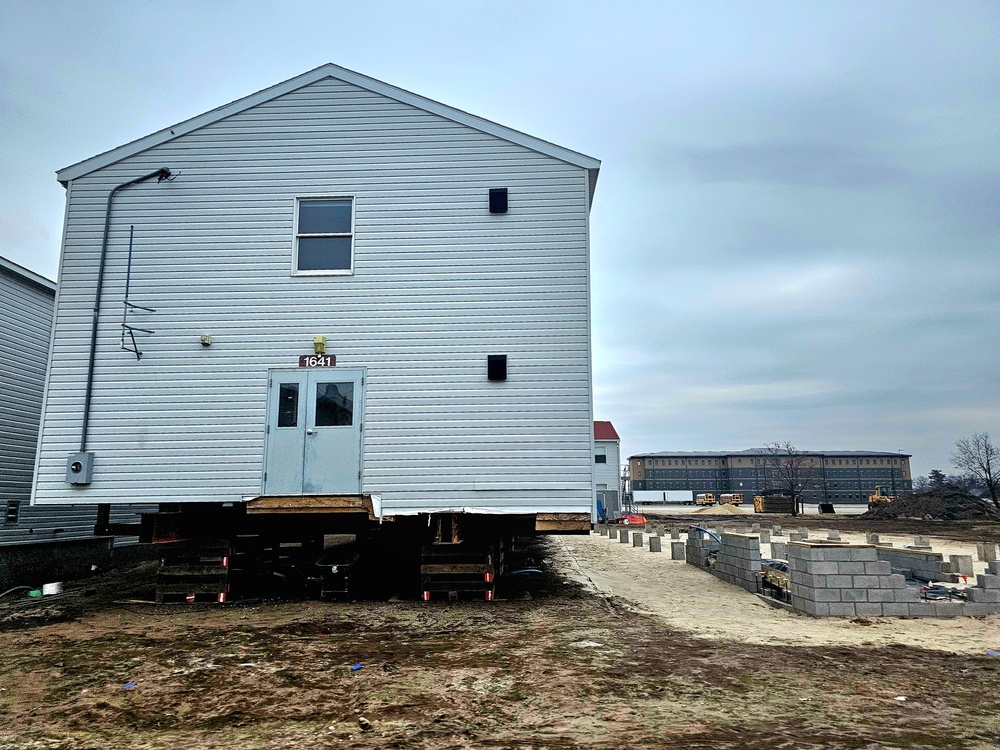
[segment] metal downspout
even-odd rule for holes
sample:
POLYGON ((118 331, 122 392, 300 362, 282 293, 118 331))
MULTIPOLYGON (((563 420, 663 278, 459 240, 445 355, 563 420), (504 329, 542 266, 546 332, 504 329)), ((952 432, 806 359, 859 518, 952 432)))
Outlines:
POLYGON ((85 452, 86 448, 89 424, 89 417, 92 397, 99 315, 102 295, 103 280, 109 235, 112 206, 115 195, 120 191, 130 186, 144 182, 155 177, 159 183, 171 177, 171 171, 166 168, 162 168, 143 176, 120 184, 110 191, 107 201, 106 212, 99 265, 91 334, 89 358, 83 412, 80 445, 80 452, 85 452))

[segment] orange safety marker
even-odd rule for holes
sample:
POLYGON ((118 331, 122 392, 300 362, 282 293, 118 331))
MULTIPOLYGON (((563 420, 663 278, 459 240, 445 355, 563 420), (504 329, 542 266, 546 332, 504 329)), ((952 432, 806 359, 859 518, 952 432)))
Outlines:
POLYGON ((431 592, 429 591, 423 591, 422 596, 422 600, 425 601, 430 601, 431 596, 431 592))

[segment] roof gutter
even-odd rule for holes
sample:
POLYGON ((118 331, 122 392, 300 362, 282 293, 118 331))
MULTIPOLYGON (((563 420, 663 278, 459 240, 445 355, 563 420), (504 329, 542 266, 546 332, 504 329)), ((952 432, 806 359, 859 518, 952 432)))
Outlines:
POLYGON ((156 178, 158 183, 170 179, 172 174, 168 168, 161 168, 153 172, 120 184, 111 190, 108 196, 106 210, 94 305, 86 386, 84 400, 80 446, 81 453, 86 451, 93 387, 99 315, 101 305, 103 281, 108 244, 113 201, 118 192, 134 185, 156 178))

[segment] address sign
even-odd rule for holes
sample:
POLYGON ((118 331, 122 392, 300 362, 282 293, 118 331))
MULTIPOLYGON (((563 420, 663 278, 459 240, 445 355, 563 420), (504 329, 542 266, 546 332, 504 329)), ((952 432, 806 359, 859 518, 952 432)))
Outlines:
POLYGON ((299 355, 299 367, 332 367, 336 366, 336 356, 328 354, 320 355, 312 354, 314 355, 299 355))

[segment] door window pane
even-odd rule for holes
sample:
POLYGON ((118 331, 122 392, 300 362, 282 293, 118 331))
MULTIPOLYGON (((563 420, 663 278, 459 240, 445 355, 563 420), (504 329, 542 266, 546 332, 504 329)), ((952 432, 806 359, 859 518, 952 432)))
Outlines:
POLYGON ((353 417, 354 383, 316 383, 316 407, 315 426, 349 426, 353 424, 353 417))
POLYGON ((296 383, 284 383, 279 386, 278 407, 278 416, 277 427, 297 427, 299 391, 299 385, 296 383))

